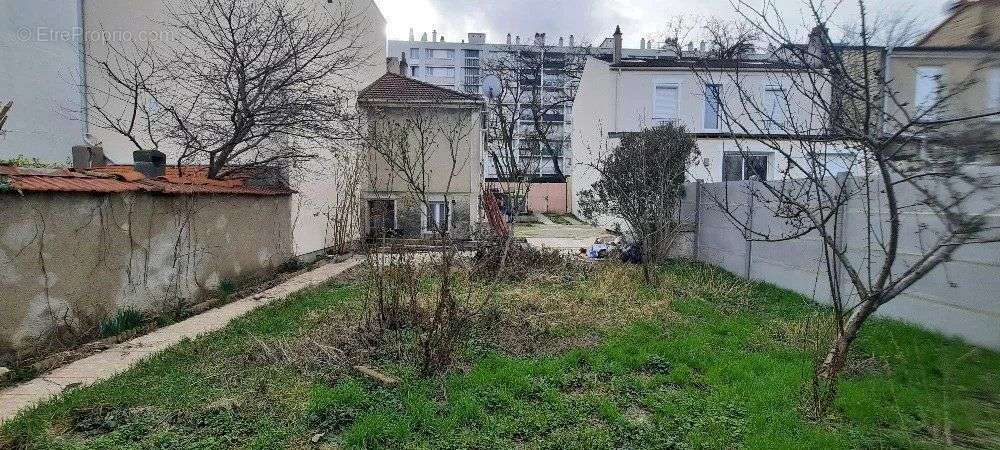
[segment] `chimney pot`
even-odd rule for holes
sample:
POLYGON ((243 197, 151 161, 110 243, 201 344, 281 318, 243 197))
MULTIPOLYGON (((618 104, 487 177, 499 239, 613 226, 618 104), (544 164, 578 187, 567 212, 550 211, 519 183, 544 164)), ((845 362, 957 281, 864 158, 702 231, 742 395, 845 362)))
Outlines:
POLYGON ((516 45, 520 45, 521 43, 521 39, 519 35, 515 37, 515 41, 516 45))
POLYGON ((573 47, 575 43, 573 34, 571 34, 570 33, 568 42, 570 47, 573 47))
POLYGON ((620 29, 620 26, 616 26, 615 32, 613 36, 614 43, 613 58, 613 64, 620 64, 622 59, 622 46, 623 44, 622 33, 620 29))
POLYGON ((148 178, 153 178, 165 175, 166 159, 166 155, 162 152, 154 150, 142 151, 133 151, 134 168, 148 178))
POLYGON ((513 44, 512 43, 512 37, 511 33, 508 33, 506 37, 506 41, 507 45, 513 44))
POLYGON ((640 41, 640 49, 646 49, 646 40, 643 36, 640 41))
POLYGON ((432 37, 431 41, 434 42, 438 41, 437 40, 437 32, 435 28, 433 31, 432 29, 432 37))
POLYGON ((415 29, 411 28, 409 30, 409 41, 413 42, 415 39, 414 30, 415 29))
POLYGON ((72 146, 72 156, 73 168, 77 170, 85 170, 106 165, 107 161, 104 155, 103 148, 99 146, 82 145, 84 146, 72 146))
POLYGON ((564 38, 560 36, 559 39, 558 43, 560 47, 564 46, 564 38))

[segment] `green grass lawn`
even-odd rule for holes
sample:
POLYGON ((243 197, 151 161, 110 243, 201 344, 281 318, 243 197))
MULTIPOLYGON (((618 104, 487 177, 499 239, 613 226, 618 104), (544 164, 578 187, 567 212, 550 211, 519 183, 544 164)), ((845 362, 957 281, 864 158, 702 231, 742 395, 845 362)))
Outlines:
POLYGON ((359 290, 348 282, 303 293, 260 310, 207 337, 185 342, 113 379, 88 388, 74 390, 23 415, 0 428, 0 448, 273 448, 277 447, 540 448, 1000 448, 1000 355, 887 319, 875 321, 864 331, 831 413, 818 420, 809 419, 809 388, 814 359, 821 352, 828 313, 803 297, 768 285, 750 284, 710 267, 677 262, 664 268, 657 288, 642 286, 635 268, 616 266, 590 269, 574 275, 551 274, 497 287, 502 303, 490 307, 491 325, 477 330, 463 349, 461 361, 448 375, 424 380, 407 361, 374 361, 381 370, 404 379, 400 385, 387 389, 339 368, 311 370, 262 356, 261 343, 291 343, 359 307, 359 290))

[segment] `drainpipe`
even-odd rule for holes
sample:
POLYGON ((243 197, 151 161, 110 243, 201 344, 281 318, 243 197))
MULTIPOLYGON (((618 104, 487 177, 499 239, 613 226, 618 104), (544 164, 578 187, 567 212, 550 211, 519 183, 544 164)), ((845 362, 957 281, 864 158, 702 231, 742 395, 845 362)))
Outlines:
POLYGON ((882 78, 883 90, 881 102, 880 127, 881 133, 885 134, 888 120, 886 116, 890 113, 887 110, 887 97, 891 88, 888 83, 891 79, 891 68, 890 59, 894 50, 891 43, 887 47, 884 55, 882 59, 882 78))
POLYGON ((85 0, 77 0, 78 13, 77 24, 80 30, 79 45, 79 50, 80 54, 79 61, 79 66, 81 73, 81 77, 80 96, 82 117, 81 124, 81 130, 84 143, 89 141, 89 111, 87 98, 89 87, 87 69, 87 40, 86 25, 85 0))

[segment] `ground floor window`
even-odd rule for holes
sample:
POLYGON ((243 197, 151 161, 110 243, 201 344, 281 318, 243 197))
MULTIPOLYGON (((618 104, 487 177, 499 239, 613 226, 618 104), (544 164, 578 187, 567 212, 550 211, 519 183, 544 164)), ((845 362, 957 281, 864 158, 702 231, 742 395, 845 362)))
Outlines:
POLYGON ((385 236, 391 234, 396 227, 395 220, 395 205, 393 200, 381 199, 369 200, 368 204, 369 208, 369 230, 371 235, 376 236, 385 236))
POLYGON ((725 153, 723 158, 722 175, 723 181, 738 181, 752 179, 763 181, 767 181, 768 155, 764 154, 750 154, 744 155, 741 153, 725 153))
POLYGON ((449 210, 447 203, 443 201, 433 201, 428 203, 426 227, 427 231, 448 231, 449 227, 448 220, 449 210))

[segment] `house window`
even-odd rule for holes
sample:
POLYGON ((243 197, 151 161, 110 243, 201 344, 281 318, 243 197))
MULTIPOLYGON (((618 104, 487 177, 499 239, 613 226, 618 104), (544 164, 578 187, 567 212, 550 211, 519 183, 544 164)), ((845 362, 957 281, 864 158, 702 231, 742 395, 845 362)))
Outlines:
POLYGON ((914 98, 917 109, 916 113, 918 120, 935 120, 940 107, 941 95, 941 81, 943 74, 943 67, 918 67, 915 72, 915 89, 914 98))
POLYGON ((427 58, 432 59, 439 59, 454 60, 454 49, 427 49, 425 54, 427 58))
POLYGON ((655 86, 654 103, 653 122, 657 125, 664 124, 677 121, 678 116, 678 93, 679 89, 677 84, 664 84, 655 86))
POLYGON ((426 231, 448 231, 449 227, 449 216, 448 218, 449 213, 447 203, 442 201, 443 202, 428 202, 427 212, 426 231))
POLYGON ((409 51, 409 56, 411 60, 419 60, 420 58, 420 49, 418 48, 410 48, 409 51))
POLYGON ((739 181, 753 179, 760 181, 767 181, 768 155, 764 154, 754 154, 744 155, 740 153, 730 152, 726 152, 723 157, 722 177, 724 181, 739 181))
POLYGON ((369 231, 372 236, 386 236, 391 234, 396 227, 395 222, 395 206, 393 200, 379 199, 368 201, 369 211, 369 231))
POLYGON ((782 86, 770 85, 765 87, 764 96, 763 111, 765 115, 764 120, 764 131, 771 133, 779 132, 783 130, 785 126, 785 114, 786 104, 785 92, 782 86))
POLYGON ((426 75, 430 77, 455 78, 455 67, 426 67, 426 75))
POLYGON ((717 84, 705 84, 704 129, 714 130, 719 129, 721 94, 721 85, 717 84))

